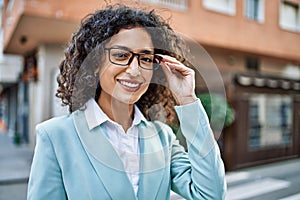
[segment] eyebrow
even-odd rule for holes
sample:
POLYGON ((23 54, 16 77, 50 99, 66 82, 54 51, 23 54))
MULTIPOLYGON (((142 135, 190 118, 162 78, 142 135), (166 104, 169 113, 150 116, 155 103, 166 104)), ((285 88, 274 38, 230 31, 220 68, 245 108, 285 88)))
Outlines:
POLYGON ((119 48, 124 50, 131 51, 135 53, 139 53, 150 54, 154 54, 154 48, 153 50, 149 48, 150 49, 142 49, 137 52, 136 52, 129 48, 125 46, 119 45, 114 45, 109 48, 119 48))
POLYGON ((143 50, 141 51, 140 52, 140 53, 149 54, 154 54, 154 51, 148 50, 143 50))

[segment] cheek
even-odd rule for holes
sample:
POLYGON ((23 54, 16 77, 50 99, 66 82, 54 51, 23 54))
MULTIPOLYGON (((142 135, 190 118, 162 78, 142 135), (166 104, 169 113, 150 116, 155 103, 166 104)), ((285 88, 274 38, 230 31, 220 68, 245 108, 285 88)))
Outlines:
POLYGON ((111 91, 114 86, 115 85, 114 78, 116 75, 115 71, 109 66, 108 67, 107 65, 102 67, 99 73, 99 78, 100 84, 102 89, 108 92, 110 89, 111 91))
POLYGON ((113 80, 116 75, 120 73, 121 69, 116 67, 109 63, 105 62, 100 69, 99 73, 100 83, 102 79, 109 80, 113 80))

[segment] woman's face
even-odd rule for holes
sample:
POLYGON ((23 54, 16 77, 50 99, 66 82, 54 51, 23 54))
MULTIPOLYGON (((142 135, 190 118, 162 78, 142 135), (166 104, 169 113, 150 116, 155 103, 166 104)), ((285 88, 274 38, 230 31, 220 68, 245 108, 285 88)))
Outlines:
POLYGON ((105 46, 105 59, 100 71, 100 84, 102 88, 100 98, 107 98, 107 100, 111 100, 113 98, 127 104, 132 104, 138 101, 141 96, 146 92, 152 77, 153 71, 151 68, 153 59, 153 44, 150 35, 142 28, 133 28, 131 29, 121 29, 118 34, 114 35, 111 39, 105 46), (145 70, 141 67, 150 68, 145 70))

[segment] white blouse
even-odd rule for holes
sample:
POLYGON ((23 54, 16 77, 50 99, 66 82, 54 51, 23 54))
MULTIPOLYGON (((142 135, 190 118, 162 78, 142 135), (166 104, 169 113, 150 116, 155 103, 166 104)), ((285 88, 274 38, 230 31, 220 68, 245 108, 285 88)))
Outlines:
MULTIPOLYGON (((131 127, 125 132, 121 125, 111 120, 102 110, 92 97, 86 104, 85 114, 89 128, 90 130, 97 126, 102 125, 107 138, 111 143, 118 154, 123 163, 125 172, 127 173, 128 177, 131 182, 134 189, 136 196, 138 191, 139 179, 139 171, 140 167, 139 165, 140 157, 140 153, 138 135, 138 130, 137 125, 142 121, 147 121, 137 106, 134 106, 134 119, 131 127)), ((101 141, 99 141, 99 145, 101 145, 101 141)))

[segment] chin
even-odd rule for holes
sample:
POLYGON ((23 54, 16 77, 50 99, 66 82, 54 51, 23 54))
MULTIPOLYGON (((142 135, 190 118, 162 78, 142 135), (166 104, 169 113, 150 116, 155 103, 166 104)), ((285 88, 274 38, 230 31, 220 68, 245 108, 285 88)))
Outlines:
POLYGON ((132 95, 127 98, 121 97, 116 97, 114 98, 121 102, 125 104, 130 104, 128 105, 134 104, 141 98, 142 94, 140 95, 132 95))
POLYGON ((147 89, 145 90, 141 90, 137 92, 131 93, 118 93, 118 94, 117 96, 116 94, 114 98, 123 103, 128 104, 133 104, 137 102, 142 96, 146 91, 147 89))

